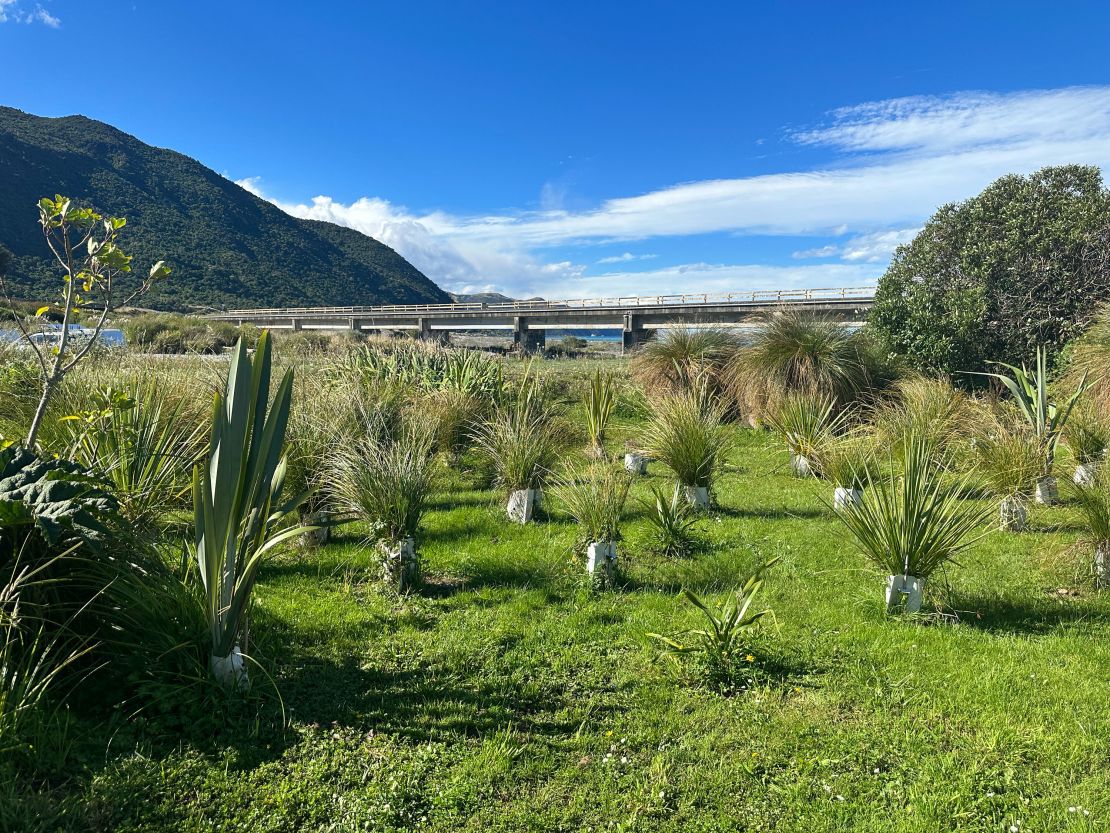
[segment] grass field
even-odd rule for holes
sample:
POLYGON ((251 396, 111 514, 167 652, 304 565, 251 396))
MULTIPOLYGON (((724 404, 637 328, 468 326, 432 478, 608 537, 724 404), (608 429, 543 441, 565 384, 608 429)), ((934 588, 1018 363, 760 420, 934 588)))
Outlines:
MULTIPOLYGON (((557 515, 525 528, 505 522, 500 495, 478 489, 466 465, 446 471, 419 541, 426 584, 403 598, 384 594, 368 580, 369 558, 357 526, 343 527, 333 543, 318 551, 289 550, 267 563, 258 588, 251 651, 273 678, 289 722, 261 673, 252 699, 235 710, 234 732, 220 719, 167 731, 173 713, 95 726, 76 720, 65 766, 41 792, 43 829, 175 831, 425 830, 430 831, 934 831, 1103 830, 1110 815, 1109 601, 1094 594, 1081 576, 1088 557, 1068 506, 1035 509, 1026 534, 987 532, 961 561, 931 581, 931 615, 915 622, 885 616, 881 576, 862 559, 828 505, 828 486, 787 476, 787 453, 770 434, 736 429, 737 447, 717 494, 719 507, 701 523, 701 550, 686 560, 665 560, 646 552, 643 499, 651 485, 671 482, 659 465, 633 487, 617 590, 594 594, 572 549, 575 527, 557 515), (774 610, 751 649, 752 685, 727 697, 702 684, 694 668, 664 658, 646 632, 673 634, 700 624, 681 587, 720 598, 760 564, 778 555, 757 604, 774 610)), ((625 417, 609 441, 614 452, 639 426, 625 417)))

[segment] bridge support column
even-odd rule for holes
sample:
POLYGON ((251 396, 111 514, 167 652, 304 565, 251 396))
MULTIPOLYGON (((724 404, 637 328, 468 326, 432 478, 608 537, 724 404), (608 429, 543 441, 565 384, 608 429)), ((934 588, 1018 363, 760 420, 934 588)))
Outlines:
POLYGON ((351 317, 353 318, 348 319, 348 329, 352 332, 357 333, 361 332, 361 323, 358 319, 351 317))
POLYGON ((544 351, 546 347, 546 330, 530 330, 526 318, 517 316, 514 320, 513 339, 513 348, 527 354, 544 351))
POLYGON ((432 341, 438 344, 445 345, 450 342, 448 330, 433 330, 431 326, 431 320, 426 318, 420 318, 418 321, 418 339, 432 341))
POLYGON ((622 355, 627 354, 643 343, 655 337, 655 331, 644 329, 640 317, 629 313, 624 316, 624 321, 622 337, 622 355))
POLYGON ((291 318, 291 329, 295 332, 302 330, 302 323, 300 319, 296 318, 291 318))

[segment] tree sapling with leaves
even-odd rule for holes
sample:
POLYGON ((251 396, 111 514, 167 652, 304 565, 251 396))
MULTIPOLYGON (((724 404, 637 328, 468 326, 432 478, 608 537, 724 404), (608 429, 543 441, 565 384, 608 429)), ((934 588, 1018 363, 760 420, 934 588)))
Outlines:
MULTIPOLYGON (((121 217, 105 217, 91 209, 76 206, 71 199, 56 194, 54 199, 44 197, 39 202, 39 220, 47 245, 64 272, 60 306, 61 322, 56 340, 44 338, 49 332, 43 324, 35 331, 17 314, 0 275, 0 284, 23 338, 36 355, 41 382, 41 395, 25 440, 26 447, 33 447, 51 398, 64 378, 93 349, 112 311, 131 303, 169 275, 171 270, 162 260, 155 263, 140 284, 124 294, 120 284, 132 272, 131 259, 116 242, 127 221, 121 217), (82 332, 79 340, 74 338, 73 326, 84 309, 99 310, 90 334, 82 332)), ((45 305, 36 312, 35 320, 40 322, 53 305, 45 305)))

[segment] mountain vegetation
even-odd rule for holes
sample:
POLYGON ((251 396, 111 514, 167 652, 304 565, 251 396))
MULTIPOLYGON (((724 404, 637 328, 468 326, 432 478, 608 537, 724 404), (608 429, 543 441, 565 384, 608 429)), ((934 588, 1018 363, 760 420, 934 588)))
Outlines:
POLYGON ((294 218, 193 159, 171 150, 152 147, 109 125, 81 116, 43 118, 0 106, 0 245, 12 251, 7 280, 13 296, 40 299, 55 297, 58 272, 36 221, 38 200, 61 193, 102 214, 128 217, 128 249, 140 263, 163 259, 173 268, 174 279, 151 292, 144 302, 152 307, 176 310, 229 307, 398 303, 450 303, 450 297, 391 248, 354 230, 328 223, 294 218))

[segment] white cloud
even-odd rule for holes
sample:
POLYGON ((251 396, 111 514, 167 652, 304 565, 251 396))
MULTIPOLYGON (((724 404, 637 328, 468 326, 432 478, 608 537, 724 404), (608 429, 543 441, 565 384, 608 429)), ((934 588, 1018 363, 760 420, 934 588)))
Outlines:
POLYGON ((291 215, 307 219, 326 221, 356 229, 391 247, 446 290, 454 292, 471 292, 473 286, 485 286, 481 291, 524 292, 526 287, 548 285, 551 281, 580 275, 586 267, 566 261, 545 263, 529 253, 512 246, 454 237, 445 232, 455 221, 441 214, 416 215, 381 198, 362 198, 350 204, 344 204, 325 196, 314 197, 310 203, 289 203, 268 197, 262 190, 260 177, 251 177, 236 181, 239 185, 257 196, 267 199, 291 215))
POLYGON ((40 5, 36 5, 34 11, 24 11, 19 4, 19 0, 0 0, 0 23, 13 22, 27 24, 39 22, 51 28, 59 28, 61 24, 60 19, 50 13, 40 5))
POLYGON ((757 290, 815 287, 839 288, 872 285, 882 272, 882 266, 854 264, 790 265, 726 264, 691 263, 645 271, 622 272, 616 271, 598 275, 583 275, 551 281, 541 294, 548 298, 608 297, 692 293, 739 292, 757 290))
POLYGON ((619 255, 604 257, 596 261, 597 264, 610 264, 652 259, 656 258, 657 254, 641 254, 637 255, 630 252, 625 252, 619 255))
POLYGON ((898 246, 912 241, 921 228, 890 229, 852 237, 840 245, 832 244, 812 249, 793 252, 792 257, 796 259, 807 259, 836 257, 847 262, 881 263, 887 261, 898 246))
POLYGON ((911 242, 921 228, 910 228, 889 230, 853 237, 841 247, 841 258, 849 262, 863 262, 874 263, 887 261, 898 246, 911 242))
MULTIPOLYGON (((510 295, 554 294, 553 287, 595 295, 587 267, 567 260, 545 263, 543 254, 552 248, 706 234, 848 237, 795 255, 799 257, 837 257, 847 265, 880 264, 941 204, 970 197, 1002 174, 1031 172, 1047 165, 1076 163, 1110 166, 1110 85, 1012 93, 963 93, 945 97, 896 99, 858 105, 833 112, 827 124, 789 134, 792 140, 830 150, 834 160, 819 169, 684 183, 638 195, 612 198, 589 210, 566 211, 556 187, 545 189, 539 211, 463 216, 434 212, 416 215, 381 198, 366 197, 345 205, 323 195, 307 203, 276 203, 293 215, 327 220, 356 228, 392 246, 444 287, 491 284, 510 295)), ((758 271, 764 267, 740 265, 677 274, 671 268, 641 273, 630 286, 643 284, 645 274, 677 281, 671 288, 697 291, 726 275, 736 280, 755 274, 783 280, 786 273, 758 271)), ((831 277, 826 266, 810 265, 787 274, 813 280, 831 277)), ((601 263, 628 262, 622 253, 601 263)))
POLYGON ((830 244, 825 246, 793 252, 791 256, 795 259, 810 259, 834 257, 840 253, 840 246, 830 244))
POLYGON ((39 21, 52 28, 59 28, 61 24, 60 19, 50 13, 39 5, 33 14, 34 18, 39 21))
POLYGON ((910 97, 862 104, 833 111, 831 125, 793 134, 795 139, 805 144, 828 145, 855 152, 923 151, 941 152, 1027 141, 1042 143, 1082 141, 1092 136, 1106 136, 1110 130, 1110 91, 1105 87, 1072 87, 1063 89, 1030 91, 1006 94, 983 92, 967 92, 941 97, 910 97))

